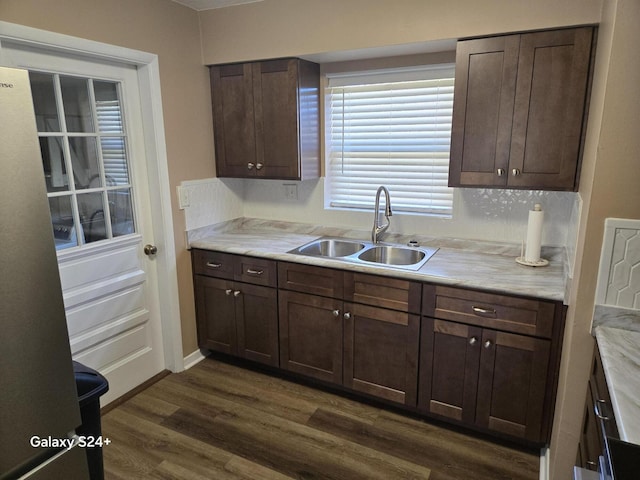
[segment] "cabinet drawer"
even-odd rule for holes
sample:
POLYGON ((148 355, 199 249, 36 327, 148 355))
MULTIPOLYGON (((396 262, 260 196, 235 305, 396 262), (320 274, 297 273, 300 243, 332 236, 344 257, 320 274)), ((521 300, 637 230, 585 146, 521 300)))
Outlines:
POLYGON ((231 280, 234 280, 234 255, 226 253, 204 250, 193 249, 192 252, 193 270, 195 274, 203 275, 231 280))
POLYGON ((344 276, 344 272, 340 270, 293 263, 278 262, 278 282, 279 288, 328 297, 337 298, 343 298, 344 276))
POLYGON ((405 280, 358 273, 345 272, 345 300, 353 302, 407 312, 414 313, 419 313, 420 307, 421 284, 419 283, 405 280))
POLYGON ((275 287, 277 283, 277 266, 276 261, 258 258, 239 256, 236 260, 235 280, 247 283, 266 286, 275 287))
POLYGON ((429 316, 513 332, 551 338, 555 308, 555 303, 538 300, 446 287, 425 286, 423 290, 423 314, 429 316))

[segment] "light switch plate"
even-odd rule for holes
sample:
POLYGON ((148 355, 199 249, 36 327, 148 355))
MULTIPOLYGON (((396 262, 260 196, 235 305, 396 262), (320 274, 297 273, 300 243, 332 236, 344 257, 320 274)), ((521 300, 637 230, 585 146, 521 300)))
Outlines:
POLYGON ((183 186, 177 186, 177 191, 179 207, 182 210, 190 206, 190 194, 189 189, 183 186))
POLYGON ((285 195, 285 199, 290 201, 294 201, 298 200, 298 197, 297 184, 283 184, 284 186, 285 195))

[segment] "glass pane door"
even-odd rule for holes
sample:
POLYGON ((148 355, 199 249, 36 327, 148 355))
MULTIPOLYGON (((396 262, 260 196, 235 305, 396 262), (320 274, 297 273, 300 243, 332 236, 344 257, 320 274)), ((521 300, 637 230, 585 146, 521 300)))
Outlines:
POLYGON ((127 152, 127 140, 123 116, 119 83, 89 78, 32 71, 30 78, 44 170, 57 249, 76 247, 125 235, 136 233, 127 152))

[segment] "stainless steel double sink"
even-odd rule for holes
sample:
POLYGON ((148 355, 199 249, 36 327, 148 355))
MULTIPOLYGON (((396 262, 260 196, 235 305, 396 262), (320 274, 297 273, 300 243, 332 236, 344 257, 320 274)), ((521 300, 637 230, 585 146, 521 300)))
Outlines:
POLYGON ((415 246, 406 246, 394 244, 374 243, 357 240, 333 238, 320 238, 289 251, 288 253, 317 257, 322 257, 354 263, 391 267, 409 270, 419 270, 438 249, 415 246))

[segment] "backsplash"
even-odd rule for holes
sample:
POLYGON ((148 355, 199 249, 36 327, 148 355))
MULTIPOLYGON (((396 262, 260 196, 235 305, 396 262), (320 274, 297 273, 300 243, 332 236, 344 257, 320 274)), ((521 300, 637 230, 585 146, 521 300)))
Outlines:
MULTIPOLYGON (((442 218, 395 213, 391 219, 390 233, 423 235, 452 238, 513 243, 519 245, 526 236, 528 211, 536 203, 540 203, 545 213, 542 245, 562 247, 575 251, 575 242, 579 212, 579 195, 572 192, 529 191, 490 189, 455 189, 453 218, 442 218)), ((372 216, 371 212, 358 212, 339 210, 328 210, 324 208, 323 179, 304 182, 287 182, 270 180, 213 179, 182 183, 182 187, 188 189, 191 205, 185 208, 187 231, 240 217, 257 218, 366 230, 371 228, 372 216), (287 183, 296 185, 297 200, 285 199, 285 187, 287 183)))
POLYGON ((610 219, 605 220, 605 228, 596 295, 596 304, 616 306, 628 309, 640 310, 640 220, 610 219))
POLYGON ((219 178, 182 182, 181 187, 186 190, 189 201, 189 206, 185 208, 185 219, 187 231, 223 222, 243 216, 243 207, 242 194, 244 181, 240 179, 227 179, 223 182, 219 178))

